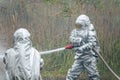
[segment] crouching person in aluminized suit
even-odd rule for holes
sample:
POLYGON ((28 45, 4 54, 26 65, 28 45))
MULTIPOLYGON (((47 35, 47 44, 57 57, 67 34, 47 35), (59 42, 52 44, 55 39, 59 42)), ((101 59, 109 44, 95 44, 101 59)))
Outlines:
POLYGON ((96 34, 96 32, 93 25, 90 22, 89 17, 83 14, 79 16, 76 20, 75 24, 76 28, 71 32, 70 41, 74 46, 77 46, 73 49, 75 49, 75 60, 71 68, 70 68, 66 77, 66 80, 77 80, 78 77, 83 70, 86 70, 88 74, 89 78, 89 80, 100 80, 99 71, 98 73, 97 66, 97 57, 98 57, 96 53, 95 53, 93 49, 98 50, 100 50, 100 48, 98 40, 96 34))
POLYGON ((29 31, 23 28, 21 28, 17 30, 14 34, 14 44, 13 48, 7 50, 5 54, 4 61, 4 62, 6 66, 6 76, 7 80, 43 80, 41 79, 40 70, 40 66, 42 65, 43 67, 43 60, 40 55, 38 51, 34 48, 32 47, 32 43, 30 39, 30 33, 28 32, 29 31))

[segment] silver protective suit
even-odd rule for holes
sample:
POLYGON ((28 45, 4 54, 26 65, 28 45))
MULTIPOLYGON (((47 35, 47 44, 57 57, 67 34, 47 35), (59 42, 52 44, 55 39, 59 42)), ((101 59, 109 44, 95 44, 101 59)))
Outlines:
POLYGON ((7 80, 43 80, 41 79, 40 70, 40 63, 43 67, 42 62, 43 64, 43 59, 41 63, 41 57, 39 53, 36 49, 32 47, 32 43, 29 37, 30 37, 30 33, 25 29, 23 28, 21 28, 17 30, 14 34, 14 47, 9 49, 6 51, 4 59, 4 63, 6 64, 6 76, 7 80))
POLYGON ((88 74, 89 78, 89 80, 100 80, 100 78, 97 68, 97 57, 98 57, 96 53, 93 50, 93 49, 98 50, 100 50, 100 48, 98 40, 96 34, 96 32, 93 25, 91 24, 88 16, 84 15, 80 15, 76 20, 76 22, 74 23, 79 24, 83 26, 79 29, 75 29, 72 31, 69 39, 70 41, 75 47, 74 50, 75 48, 75 60, 71 68, 70 68, 66 77, 66 80, 77 80, 78 77, 83 70, 86 70, 88 74))

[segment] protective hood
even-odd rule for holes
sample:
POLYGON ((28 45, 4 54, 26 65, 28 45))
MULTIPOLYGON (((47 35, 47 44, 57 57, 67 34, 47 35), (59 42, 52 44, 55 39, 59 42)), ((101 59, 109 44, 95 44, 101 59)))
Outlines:
POLYGON ((21 29, 16 30, 14 34, 14 47, 7 50, 5 56, 5 60, 7 64, 6 65, 6 71, 8 72, 7 75, 8 73, 8 78, 11 78, 8 80, 42 80, 38 78, 40 78, 40 61, 41 57, 39 53, 36 49, 32 47, 32 43, 30 39, 30 33, 28 32, 29 31, 23 28, 19 28, 21 29))
POLYGON ((89 17, 83 14, 79 16, 78 16, 75 23, 77 24, 81 24, 83 29, 88 28, 88 25, 89 27, 91 23, 90 22, 89 17))
POLYGON ((32 49, 32 43, 29 37, 30 37, 30 34, 28 30, 23 28, 19 28, 21 29, 16 30, 14 34, 14 48, 16 55, 17 53, 19 57, 18 57, 14 60, 17 62, 16 66, 15 70, 16 68, 16 75, 22 76, 25 78, 27 79, 25 80, 28 80, 29 77, 31 77, 31 70, 33 62, 33 53, 34 53, 32 49), (23 71, 24 71, 25 74, 18 73, 21 71, 19 71, 17 66, 19 66, 19 68, 23 71), (17 61, 18 58, 19 61, 17 61), (22 75, 27 75, 25 76, 22 75))
POLYGON ((17 30, 16 31, 14 34, 14 48, 18 49, 22 48, 26 50, 30 48, 32 45, 30 38, 30 34, 28 30, 24 28, 21 28, 17 30))

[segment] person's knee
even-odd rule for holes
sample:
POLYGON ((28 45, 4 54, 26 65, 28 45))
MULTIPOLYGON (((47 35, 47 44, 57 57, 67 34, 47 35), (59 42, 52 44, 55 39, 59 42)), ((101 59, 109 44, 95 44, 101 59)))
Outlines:
POLYGON ((66 80, 77 80, 77 79, 80 74, 79 72, 72 71, 70 68, 66 77, 66 80))
POLYGON ((68 76, 67 75, 66 80, 77 80, 77 77, 68 76))
POLYGON ((89 78, 89 80, 100 80, 100 75, 98 74, 93 74, 95 75, 90 75, 89 78))

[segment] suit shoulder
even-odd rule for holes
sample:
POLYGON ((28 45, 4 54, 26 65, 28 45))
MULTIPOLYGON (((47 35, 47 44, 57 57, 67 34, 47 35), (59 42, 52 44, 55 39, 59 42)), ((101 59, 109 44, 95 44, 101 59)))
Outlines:
POLYGON ((39 52, 36 48, 32 47, 32 48, 36 53, 40 53, 39 52))
POLYGON ((96 35, 96 31, 94 31, 96 30, 92 31, 90 29, 89 34, 89 35, 93 36, 91 35, 95 36, 96 35))
POLYGON ((77 29, 73 29, 72 32, 75 32, 76 30, 77 29))
POLYGON ((8 48, 10 49, 7 49, 5 53, 9 53, 15 50, 12 48, 8 48))

